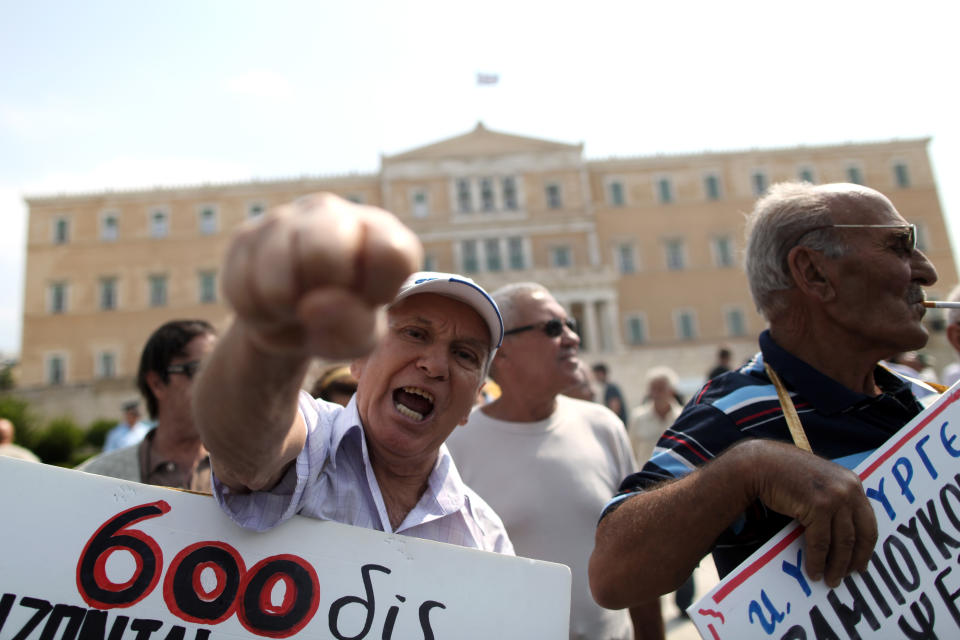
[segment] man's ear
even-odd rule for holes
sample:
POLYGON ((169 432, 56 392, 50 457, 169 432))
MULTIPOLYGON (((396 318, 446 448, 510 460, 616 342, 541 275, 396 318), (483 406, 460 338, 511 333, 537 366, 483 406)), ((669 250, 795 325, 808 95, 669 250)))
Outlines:
POLYGON ((154 371, 148 371, 146 375, 146 382, 148 386, 153 393, 155 397, 160 397, 164 392, 167 386, 158 373, 154 371))
POLYGON ((826 258, 822 253, 803 246, 797 246, 790 250, 787 257, 787 261, 790 274, 796 288, 803 294, 825 302, 835 299, 836 292, 825 264, 826 258))
POLYGON ((948 340, 958 354, 960 354, 960 324, 956 323, 947 325, 946 334, 948 340))
POLYGON ((366 363, 366 357, 362 358, 358 358, 350 362, 350 371, 354 378, 358 381, 360 380, 364 367, 366 363))

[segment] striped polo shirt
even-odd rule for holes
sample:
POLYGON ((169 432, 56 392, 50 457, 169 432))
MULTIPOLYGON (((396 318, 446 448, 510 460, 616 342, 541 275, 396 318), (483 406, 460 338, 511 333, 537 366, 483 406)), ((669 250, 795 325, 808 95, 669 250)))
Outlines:
MULTIPOLYGON (((625 499, 663 481, 682 477, 741 440, 755 438, 792 442, 774 385, 764 372, 764 360, 776 371, 789 392, 814 453, 852 469, 921 411, 922 407, 911 389, 911 383, 882 367, 875 368, 875 380, 883 393, 873 397, 851 390, 792 355, 774 342, 767 330, 759 336, 760 351, 745 366, 708 381, 692 398, 674 424, 661 437, 651 458, 641 471, 626 478, 621 484, 619 492, 606 506, 601 518, 617 508, 625 499)), ((720 577, 726 575, 787 524, 791 518, 770 511, 758 500, 719 537, 712 551, 720 577)))

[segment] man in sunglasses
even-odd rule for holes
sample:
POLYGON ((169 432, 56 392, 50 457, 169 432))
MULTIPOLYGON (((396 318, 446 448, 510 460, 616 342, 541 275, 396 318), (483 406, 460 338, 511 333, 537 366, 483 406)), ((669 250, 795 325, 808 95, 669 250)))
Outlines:
POLYGON ((936 283, 937 272, 916 246, 916 231, 880 192, 854 184, 782 183, 757 202, 747 222, 746 271, 753 299, 770 326, 759 336, 760 352, 747 365, 707 382, 664 435, 641 472, 626 479, 601 516, 590 566, 591 587, 598 603, 616 608, 649 601, 678 587, 710 550, 722 578, 794 518, 805 527, 805 573, 835 588, 847 574, 865 569, 877 539, 877 520, 857 476, 851 470, 922 410, 916 394, 933 393, 877 365, 894 353, 921 348, 927 342, 923 287, 936 283))
POLYGON ((216 338, 216 330, 206 320, 175 320, 160 326, 148 339, 141 354, 136 383, 145 400, 150 417, 157 424, 139 443, 104 453, 88 460, 77 468, 82 471, 154 485, 173 487, 207 493, 211 491, 211 475, 209 458, 195 427, 191 409, 193 378, 204 358, 212 351, 216 338))
POLYGON ((320 193, 274 209, 268 216, 247 225, 233 240, 223 272, 225 294, 237 315, 198 378, 193 408, 213 465, 215 494, 222 508, 239 525, 258 530, 268 529, 298 514, 367 528, 503 553, 514 552, 499 517, 462 482, 444 442, 456 425, 466 421, 502 337, 502 323, 496 305, 481 287, 459 275, 413 271, 422 261, 422 248, 413 233, 387 212, 320 193), (346 407, 310 397, 301 387, 313 357, 351 361, 358 388, 346 407))
MULTIPOLYGON (((634 631, 629 612, 604 610, 593 601, 588 586, 587 567, 597 515, 623 477, 637 468, 620 418, 603 405, 572 398, 562 394, 579 382, 579 339, 574 321, 546 288, 534 283, 521 283, 505 286, 492 294, 500 308, 506 330, 503 344, 492 363, 491 376, 501 389, 500 397, 472 412, 467 425, 456 430, 447 442, 465 481, 485 499, 502 518, 518 555, 566 564, 572 571, 570 638, 633 639, 634 631)), ((637 637, 663 637, 658 604, 647 608, 647 618, 638 618, 637 637)))

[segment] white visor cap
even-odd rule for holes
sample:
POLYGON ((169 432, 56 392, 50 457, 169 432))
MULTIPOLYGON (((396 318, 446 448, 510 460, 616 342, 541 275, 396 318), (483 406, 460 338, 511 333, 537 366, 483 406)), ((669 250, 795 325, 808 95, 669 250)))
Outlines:
POLYGON ((476 311, 488 326, 490 334, 490 352, 487 363, 492 362, 495 352, 501 345, 504 331, 501 314, 495 302, 487 292, 470 278, 455 274, 436 272, 415 272, 403 283, 391 306, 412 295, 423 293, 432 293, 452 298, 467 304, 476 311))

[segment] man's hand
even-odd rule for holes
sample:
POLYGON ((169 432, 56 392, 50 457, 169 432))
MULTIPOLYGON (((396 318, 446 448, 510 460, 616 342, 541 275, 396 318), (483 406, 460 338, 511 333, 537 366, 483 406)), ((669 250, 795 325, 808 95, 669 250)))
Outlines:
POLYGON ((857 476, 843 467, 785 443, 766 440, 747 440, 736 444, 706 465, 675 481, 665 483, 626 499, 619 508, 602 519, 597 528, 596 544, 590 561, 589 574, 592 592, 599 605, 613 609, 640 605, 679 587, 725 529, 758 499, 772 510, 798 519, 806 528, 806 572, 813 580, 825 576, 826 584, 835 588, 846 575, 866 567, 877 539, 876 519, 857 476))
POLYGON ((416 236, 392 215, 378 208, 354 204, 331 194, 314 194, 274 209, 265 218, 248 223, 237 233, 228 252, 223 277, 225 294, 251 339, 260 349, 280 355, 341 359, 357 357, 371 350, 382 331, 382 305, 390 302, 406 277, 421 266, 422 248, 416 236))
POLYGON ((755 440, 737 446, 742 452, 756 457, 758 472, 753 489, 758 499, 772 510, 795 518, 805 527, 806 557, 805 569, 811 579, 819 580, 822 576, 829 587, 837 587, 844 577, 856 570, 865 570, 878 537, 876 518, 858 477, 852 472, 834 463, 785 443, 755 440))

